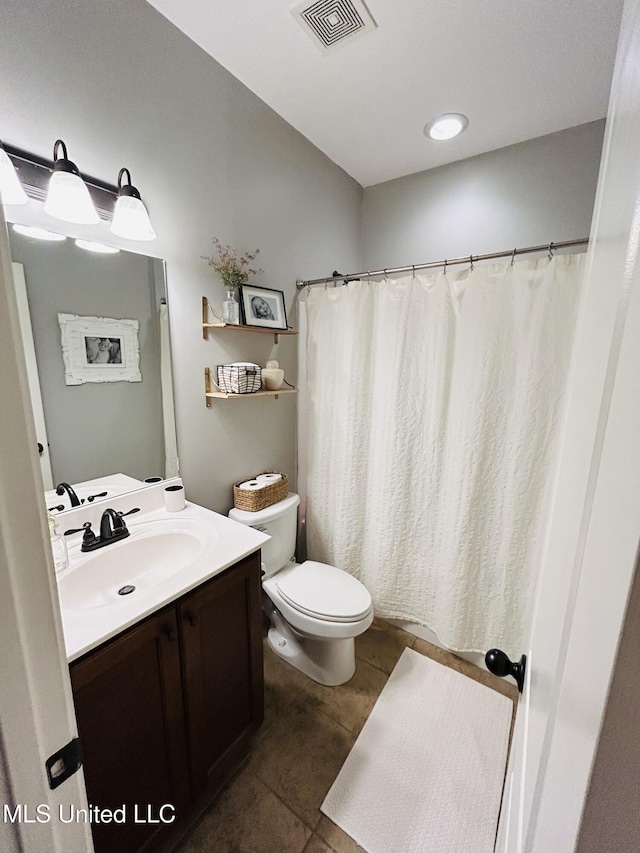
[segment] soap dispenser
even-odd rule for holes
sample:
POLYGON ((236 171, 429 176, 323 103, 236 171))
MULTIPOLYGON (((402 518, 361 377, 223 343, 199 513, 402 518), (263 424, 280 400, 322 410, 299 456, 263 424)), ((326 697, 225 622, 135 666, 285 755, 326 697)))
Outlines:
POLYGON ((57 530, 56 520, 48 510, 48 520, 55 573, 58 573, 65 569, 69 564, 68 552, 66 542, 64 538, 57 530))

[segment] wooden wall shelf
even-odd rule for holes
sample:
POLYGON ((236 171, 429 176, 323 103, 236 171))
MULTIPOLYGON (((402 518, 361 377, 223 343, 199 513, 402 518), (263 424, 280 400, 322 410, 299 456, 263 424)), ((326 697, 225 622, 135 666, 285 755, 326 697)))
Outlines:
POLYGON ((298 393, 296 388, 281 388, 275 391, 264 390, 250 393, 240 394, 236 394, 228 393, 218 390, 213 380, 210 368, 205 368, 205 401, 207 407, 211 407, 211 403, 212 399, 243 399, 267 396, 270 396, 276 399, 281 395, 298 393))
POLYGON ((278 344, 278 339, 280 335, 298 335, 298 331, 291 329, 279 329, 277 330, 244 325, 228 324, 221 322, 212 323, 208 322, 208 301, 206 297, 202 297, 202 317, 203 339, 208 341, 208 333, 209 329, 224 329, 263 334, 272 334, 274 337, 274 343, 278 344))

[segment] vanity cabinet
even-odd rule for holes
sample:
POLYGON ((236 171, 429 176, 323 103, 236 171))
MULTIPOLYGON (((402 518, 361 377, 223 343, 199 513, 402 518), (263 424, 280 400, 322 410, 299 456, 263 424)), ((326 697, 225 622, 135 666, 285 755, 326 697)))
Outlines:
POLYGON ((200 795, 215 788, 226 777, 264 715, 260 589, 260 552, 248 557, 71 665, 71 676, 89 803, 101 809, 124 810, 125 823, 92 823, 96 853, 135 853, 154 850, 175 824, 161 823, 161 816, 170 818, 173 810, 161 806, 172 805, 179 820, 200 795))

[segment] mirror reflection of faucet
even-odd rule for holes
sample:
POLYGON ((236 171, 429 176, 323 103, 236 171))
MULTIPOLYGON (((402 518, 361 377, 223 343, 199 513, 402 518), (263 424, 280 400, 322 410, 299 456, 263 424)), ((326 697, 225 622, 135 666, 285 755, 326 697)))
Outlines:
POLYGON ((144 487, 143 481, 120 473, 114 473, 90 480, 78 482, 61 481, 59 486, 45 492, 45 502, 47 507, 56 513, 99 501, 104 500, 110 501, 120 495, 144 487), (74 503, 70 493, 74 493, 79 503, 74 503), (60 499, 59 495, 64 495, 64 500, 60 499))
MULTIPOLYGON (((109 492, 105 491, 89 495, 85 498, 79 498, 76 492, 72 486, 65 482, 61 482, 56 488, 56 494, 60 496, 66 493, 68 495, 71 508, 76 507, 85 503, 85 500, 90 503, 96 499, 106 497, 109 492)), ((64 505, 60 505, 49 509, 61 511, 65 509, 64 505)))
POLYGON ((81 502, 77 495, 75 491, 67 482, 62 482, 58 484, 55 491, 58 496, 62 496, 66 492, 69 498, 71 507, 76 507, 81 505, 81 502))

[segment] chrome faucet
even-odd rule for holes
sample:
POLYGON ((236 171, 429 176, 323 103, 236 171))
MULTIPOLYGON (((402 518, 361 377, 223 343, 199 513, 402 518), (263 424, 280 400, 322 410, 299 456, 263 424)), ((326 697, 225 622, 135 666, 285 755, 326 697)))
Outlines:
POLYGON ((61 482, 56 488, 56 495, 61 496, 66 492, 69 498, 71 507, 76 507, 81 505, 81 502, 77 495, 75 491, 69 484, 65 482, 61 482))

